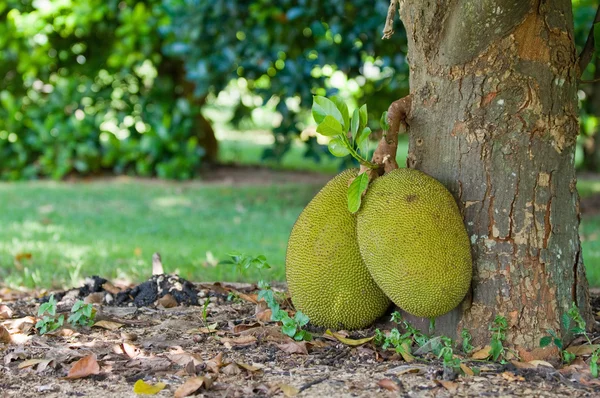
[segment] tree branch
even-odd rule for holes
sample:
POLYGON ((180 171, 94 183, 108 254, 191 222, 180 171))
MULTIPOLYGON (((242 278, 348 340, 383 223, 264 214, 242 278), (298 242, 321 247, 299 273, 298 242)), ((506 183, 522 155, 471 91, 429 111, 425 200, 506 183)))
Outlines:
POLYGON ((592 58, 594 51, 595 47, 594 30, 594 25, 600 22, 600 5, 599 5, 593 22, 585 44, 583 49, 578 58, 579 70, 579 75, 581 76, 592 58))
POLYGON ((393 25, 398 3, 399 0, 390 0, 390 4, 388 10, 385 24, 383 32, 383 39, 388 39, 394 34, 393 25))
POLYGON ((399 130, 406 131, 407 123, 406 121, 410 113, 412 102, 412 94, 393 102, 388 109, 388 113, 387 117, 388 121, 389 129, 383 136, 373 154, 371 162, 380 165, 380 169, 369 169, 362 165, 359 173, 368 172, 371 181, 379 175, 393 170, 399 168, 396 159, 399 130))

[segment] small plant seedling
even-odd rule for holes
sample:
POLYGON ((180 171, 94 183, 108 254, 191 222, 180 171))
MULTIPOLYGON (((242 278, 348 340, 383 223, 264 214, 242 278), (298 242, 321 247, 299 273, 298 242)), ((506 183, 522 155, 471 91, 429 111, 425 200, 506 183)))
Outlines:
POLYGON ((599 371, 598 362, 600 359, 600 348, 594 351, 590 359, 590 372, 593 378, 598 378, 599 374, 599 371))
POLYGON ((540 347, 545 347, 553 343, 558 349, 560 353, 562 361, 567 364, 571 363, 575 358, 575 354, 572 353, 563 349, 564 345, 561 339, 553 329, 547 329, 548 335, 541 338, 540 343, 540 347))
POLYGON ((467 329, 463 329, 461 332, 462 344, 462 348, 465 354, 469 354, 474 348, 471 342, 472 341, 472 337, 470 333, 467 329))
POLYGON ((501 363, 505 363, 504 356, 506 351, 503 345, 503 342, 506 338, 506 331, 508 327, 508 323, 505 317, 497 315, 489 329, 492 333, 491 344, 490 342, 491 349, 490 354, 493 361, 497 361, 501 358, 501 363))
POLYGON ((442 345, 441 349, 439 351, 438 356, 438 360, 440 357, 443 361, 443 366, 446 368, 450 368, 456 372, 460 372, 461 370, 460 366, 461 362, 460 358, 455 357, 454 352, 452 347, 453 343, 449 337, 445 336, 441 336, 440 340, 442 345))
POLYGON ((230 291, 228 294, 227 298, 226 300, 234 303, 238 303, 242 302, 242 300, 236 292, 230 291))
POLYGON ((95 312, 92 304, 86 304, 81 300, 76 301, 71 310, 71 314, 68 319, 68 322, 74 326, 91 326, 94 324, 95 312))
POLYGON ((52 295, 46 303, 41 304, 38 310, 38 317, 43 317, 39 319, 35 326, 41 335, 51 332, 61 327, 64 323, 64 315, 60 315, 59 317, 56 317, 57 303, 53 295, 52 295))
MULTIPOLYGON (((308 331, 301 329, 309 323, 309 318, 300 311, 297 311, 293 318, 289 316, 288 312, 282 309, 270 284, 262 278, 257 284, 259 289, 258 300, 264 300, 271 311, 271 320, 281 322, 282 326, 282 333, 292 338, 297 341, 308 341, 312 340, 312 336, 308 331)), ((254 266, 262 274, 262 270, 271 268, 264 255, 254 257, 239 253, 230 253, 231 260, 226 260, 219 263, 222 264, 233 264, 240 273, 254 266)))
POLYGON ((592 344, 591 340, 586 330, 586 322, 581 315, 577 306, 573 301, 571 308, 568 310, 567 314, 563 314, 562 320, 563 326, 565 329, 576 335, 580 335, 585 337, 588 344, 592 344), (569 329, 573 321, 576 325, 569 329))
POLYGON ((203 323, 204 322, 206 324, 208 313, 207 308, 208 310, 208 306, 210 303, 210 298, 208 297, 207 296, 203 305, 202 314, 203 323))

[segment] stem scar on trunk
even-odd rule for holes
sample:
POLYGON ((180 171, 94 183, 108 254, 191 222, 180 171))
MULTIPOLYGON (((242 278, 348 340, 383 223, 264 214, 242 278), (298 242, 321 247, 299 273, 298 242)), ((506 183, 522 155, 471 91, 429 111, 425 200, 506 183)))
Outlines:
POLYGON ((369 180, 372 181, 380 175, 391 172, 399 167, 396 160, 398 140, 398 134, 401 132, 406 132, 407 126, 407 119, 410 113, 412 102, 412 95, 408 95, 396 101, 389 106, 387 115, 389 130, 384 133, 375 150, 372 157, 372 162, 380 165, 380 169, 370 169, 364 166, 361 166, 359 174, 365 172, 369 173, 369 180))

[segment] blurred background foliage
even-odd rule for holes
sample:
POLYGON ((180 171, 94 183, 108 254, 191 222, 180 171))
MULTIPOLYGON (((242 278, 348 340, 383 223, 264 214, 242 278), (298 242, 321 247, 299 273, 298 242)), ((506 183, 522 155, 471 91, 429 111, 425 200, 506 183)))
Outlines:
MULTIPOLYGON (((210 106, 226 106, 232 128, 255 128, 253 110, 266 107, 264 128, 273 132, 272 144, 263 152, 262 157, 280 159, 306 125, 313 94, 329 94, 340 90, 347 100, 368 102, 374 114, 383 111, 391 101, 408 90, 404 39, 401 33, 389 42, 379 38, 388 4, 363 1, 329 3, 304 0, 295 1, 111 0, 9 0, 0 4, 0 77, 0 178, 10 180, 49 177, 58 179, 73 173, 85 175, 109 172, 182 179, 193 177, 201 163, 218 161, 218 145, 212 125, 204 114, 210 106)), ((313 137, 306 137, 305 154, 317 159, 328 155, 313 137)))
MULTIPOLYGON (((227 159, 228 146, 220 150, 214 126, 226 124, 228 130, 254 134, 263 138, 259 156, 280 161, 301 140, 301 155, 331 164, 327 151, 312 131, 309 110, 313 96, 337 93, 352 104, 367 103, 374 121, 391 102, 408 93, 408 69, 405 61, 406 40, 399 22, 392 40, 380 39, 389 2, 360 0, 331 2, 312 0, 4 0, 0 5, 0 180, 14 180, 44 177, 59 179, 69 175, 125 174, 187 180, 197 174, 201 166, 227 159), (269 131, 270 136, 256 134, 256 130, 269 131)), ((583 83, 579 92, 582 119, 577 166, 596 171, 600 170, 600 155, 596 141, 600 103, 600 82, 583 83)), ((595 14, 595 0, 573 0, 577 46, 582 48, 595 14)), ((586 81, 600 78, 600 61, 596 55, 582 77, 586 81)))

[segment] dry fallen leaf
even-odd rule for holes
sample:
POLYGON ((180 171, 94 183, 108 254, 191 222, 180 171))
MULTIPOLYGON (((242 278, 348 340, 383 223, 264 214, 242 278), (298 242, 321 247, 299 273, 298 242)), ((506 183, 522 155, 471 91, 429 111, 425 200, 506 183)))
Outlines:
POLYGON ((600 348, 600 344, 595 344, 589 345, 581 345, 569 347, 565 350, 577 356, 581 356, 590 355, 594 352, 599 348, 600 348))
POLYGON ((285 397, 293 397, 297 395, 300 391, 299 389, 293 386, 286 384, 280 384, 278 387, 283 393, 285 397))
POLYGON ((524 362, 513 360, 509 361, 518 369, 529 369, 536 368, 539 366, 544 366, 552 368, 554 367, 549 363, 545 361, 539 360, 533 360, 526 362, 524 362))
POLYGON ((238 334, 248 330, 257 328, 262 326, 262 324, 258 322, 253 322, 255 323, 247 324, 239 324, 234 326, 233 328, 233 332, 234 334, 238 334))
POLYGON ((74 364, 69 371, 65 379, 76 379, 83 378, 100 373, 100 367, 96 359, 96 354, 91 354, 82 358, 76 362, 74 364))
POLYGON ((104 300, 104 293, 102 292, 96 292, 90 294, 84 298, 84 303, 87 304, 102 304, 104 300))
POLYGON ((351 339, 346 337, 339 333, 333 332, 331 330, 327 329, 325 333, 327 335, 329 335, 335 337, 336 339, 344 344, 355 347, 355 346, 359 346, 368 342, 372 340, 376 336, 373 336, 361 339, 351 339))
POLYGON ((115 295, 121 292, 121 289, 120 289, 115 286, 110 282, 106 281, 102 286, 103 289, 108 292, 114 295, 115 295))
POLYGON ((383 379, 378 381, 378 386, 385 389, 389 391, 400 391, 400 387, 397 383, 390 379, 383 379))
POLYGON ((214 373, 219 373, 219 369, 224 366, 223 359, 223 353, 221 352, 215 357, 205 363, 207 368, 214 373))
POLYGON ((199 354, 193 354, 185 352, 177 352, 175 353, 167 355, 167 358, 178 365, 185 366, 189 363, 192 362, 194 366, 201 364, 203 362, 199 354))
POLYGON ((224 337, 220 340, 227 348, 231 348, 233 346, 244 346, 251 345, 256 343, 257 339, 255 336, 249 335, 243 335, 245 336, 234 337, 232 338, 224 337))
POLYGON ((491 356, 491 346, 488 345, 483 348, 482 349, 475 352, 471 355, 471 358, 474 359, 481 360, 486 359, 491 356))
POLYGON ((504 379, 510 382, 521 381, 525 381, 524 377, 516 375, 515 374, 511 372, 506 371, 501 374, 501 375, 504 379))
POLYGON ((6 328, 4 326, 0 325, 0 343, 4 343, 7 344, 11 343, 11 338, 10 334, 6 328))
POLYGON ((470 367, 463 363, 460 363, 460 367, 465 374, 465 375, 470 376, 474 376, 474 372, 470 367))
POLYGON ((173 308, 178 306, 179 304, 174 297, 170 294, 167 294, 157 300, 158 304, 164 308, 173 308))
POLYGON ((234 292, 240 298, 246 301, 253 303, 258 303, 258 295, 256 294, 246 294, 239 292, 235 291, 231 291, 234 292))
POLYGON ((140 349, 139 349, 135 346, 131 344, 125 342, 120 345, 123 352, 124 353, 130 358, 136 358, 140 353, 140 349))
POLYGON ((438 383, 444 387, 449 393, 454 394, 456 393, 459 385, 455 382, 447 380, 436 380, 436 383, 438 383))
POLYGON ((290 342, 283 344, 278 344, 277 346, 283 351, 291 354, 296 353, 306 355, 308 355, 308 352, 305 341, 299 342, 294 341, 290 341, 290 342))
POLYGON ((53 359, 50 359, 38 358, 36 359, 31 359, 24 361, 18 365, 18 369, 23 369, 31 367, 35 367, 37 365, 42 365, 37 367, 39 372, 47 367, 49 363, 53 361, 53 359), (39 369, 40 367, 43 369, 39 369))
POLYGON ((95 323, 94 323, 93 327, 99 327, 108 330, 116 330, 122 327, 124 325, 122 324, 117 322, 106 320, 102 320, 95 323))
POLYGON ((150 384, 145 382, 145 381, 141 379, 136 381, 134 385, 133 391, 135 394, 156 395, 166 387, 166 383, 159 382, 155 384, 150 384))
POLYGON ((234 363, 230 363, 221 370, 222 373, 226 375, 236 375, 241 373, 242 371, 238 366, 238 365, 234 363))
POLYGON ((241 362, 237 362, 237 365, 242 368, 250 372, 258 372, 263 370, 260 368, 262 367, 249 365, 241 362))
POLYGON ((207 376, 197 376, 189 379, 181 386, 175 391, 174 398, 180 398, 189 396, 193 394, 201 388, 209 389, 212 385, 212 379, 207 376))
POLYGON ((12 318, 13 312, 8 306, 4 305, 0 305, 0 319, 8 319, 12 318))

